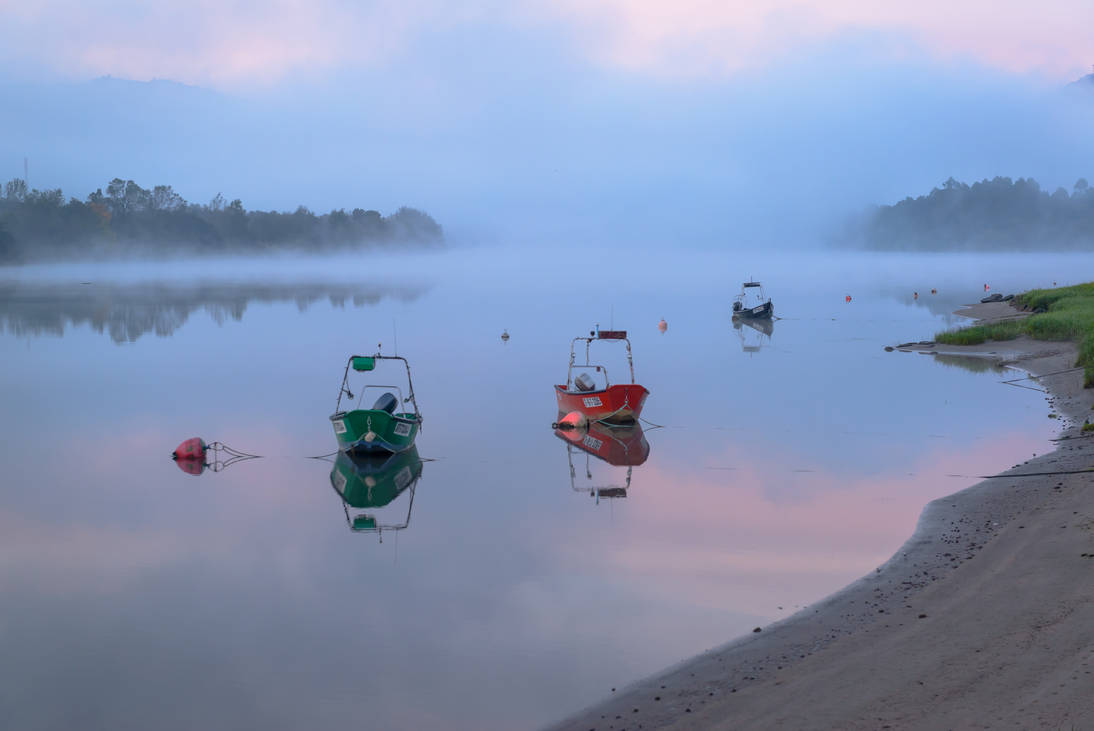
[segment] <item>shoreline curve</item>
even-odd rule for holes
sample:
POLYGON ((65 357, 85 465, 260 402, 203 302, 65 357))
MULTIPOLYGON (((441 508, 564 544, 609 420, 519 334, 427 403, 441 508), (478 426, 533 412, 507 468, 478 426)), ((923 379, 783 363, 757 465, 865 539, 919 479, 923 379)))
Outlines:
MULTIPOLYGON (((976 346, 947 346, 937 354, 985 357, 1028 372, 1045 387, 1050 405, 1064 418, 1055 449, 925 506, 912 536, 878 569, 793 615, 646 678, 548 728, 560 731, 690 728, 892 729, 983 728, 1002 725, 1024 728, 1094 728, 1094 556, 1094 434, 1080 431, 1094 404, 1094 390, 1082 388, 1082 371, 1073 369, 1077 350, 1075 344, 1022 339, 976 346)), ((1016 317, 1008 302, 959 309, 958 314, 986 321, 1016 317)), ((924 351, 926 343, 896 349, 924 351)))

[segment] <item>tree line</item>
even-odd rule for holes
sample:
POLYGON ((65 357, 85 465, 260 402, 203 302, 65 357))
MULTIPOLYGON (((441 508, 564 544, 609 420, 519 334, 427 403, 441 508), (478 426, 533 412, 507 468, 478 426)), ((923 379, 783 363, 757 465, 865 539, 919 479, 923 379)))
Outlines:
POLYGON ((166 184, 147 189, 130 180, 115 179, 82 200, 72 197, 66 202, 61 190, 28 190, 25 180, 17 178, 6 183, 0 191, 0 264, 89 255, 170 255, 184 249, 201 253, 258 253, 295 248, 315 251, 386 244, 435 245, 443 240, 443 230, 430 215, 405 206, 387 217, 377 211, 354 208, 350 213, 341 208, 319 215, 302 206, 291 212, 246 210, 239 198, 229 202, 219 193, 206 205, 190 203, 166 184))
POLYGON ((868 248, 888 250, 1077 250, 1094 249, 1094 190, 1085 178, 1079 178, 1070 192, 1061 186, 1050 193, 1031 178, 998 177, 969 185, 951 178, 928 194, 875 208, 850 226, 847 238, 868 248))

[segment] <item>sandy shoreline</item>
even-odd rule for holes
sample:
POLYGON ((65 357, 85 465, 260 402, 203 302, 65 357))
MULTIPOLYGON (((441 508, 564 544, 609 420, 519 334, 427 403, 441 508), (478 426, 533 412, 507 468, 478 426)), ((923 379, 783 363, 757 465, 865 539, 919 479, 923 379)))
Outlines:
MULTIPOLYGON (((1094 479, 1094 434, 1079 432, 1084 419, 1093 416, 1094 392, 1082 388, 1082 371, 1071 370, 1077 350, 1073 344, 1024 339, 966 347, 921 344, 901 349, 992 358, 1036 375, 1049 374, 1027 384, 1048 389, 1052 409, 1064 419, 1056 449, 925 507, 913 536, 877 571, 791 617, 639 682, 556 725, 554 729, 769 728, 799 729, 1094 728, 1094 491, 1085 489, 1094 479)), ((960 309, 959 314, 989 321, 1018 314, 1005 302, 960 309)))

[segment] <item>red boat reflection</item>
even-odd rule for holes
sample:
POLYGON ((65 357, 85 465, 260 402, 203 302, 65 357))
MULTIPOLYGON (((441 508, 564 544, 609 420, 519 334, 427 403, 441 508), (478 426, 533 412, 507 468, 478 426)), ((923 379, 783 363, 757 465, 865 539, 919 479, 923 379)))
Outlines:
POLYGON ((638 466, 644 463, 648 457, 650 448, 640 424, 626 427, 609 427, 596 422, 590 422, 588 430, 568 430, 556 429, 554 433, 560 439, 614 466, 638 466))
POLYGON ((640 424, 627 427, 610 427, 591 421, 588 429, 572 430, 555 429, 555 435, 565 442, 570 471, 571 487, 574 491, 587 493, 599 500, 603 498, 625 498, 630 487, 633 468, 644 463, 649 456, 650 448, 640 424), (623 484, 598 484, 594 479, 591 463, 592 456, 612 466, 627 468, 623 484), (574 465, 574 455, 580 456, 580 450, 586 453, 584 473, 580 480, 574 465))

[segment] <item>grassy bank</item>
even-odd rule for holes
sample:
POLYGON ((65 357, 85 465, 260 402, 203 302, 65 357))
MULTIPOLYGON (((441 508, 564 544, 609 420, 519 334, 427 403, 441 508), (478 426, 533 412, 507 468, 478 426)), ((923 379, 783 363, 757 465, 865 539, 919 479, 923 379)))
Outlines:
POLYGON ((1035 313, 1027 318, 975 326, 936 334, 936 341, 944 344, 965 345, 979 344, 991 340, 1000 341, 1013 339, 1024 334, 1039 340, 1075 340, 1079 345, 1079 355, 1076 365, 1084 367, 1084 387, 1094 387, 1094 282, 1068 287, 1032 290, 1014 298, 1017 305, 1035 313))

